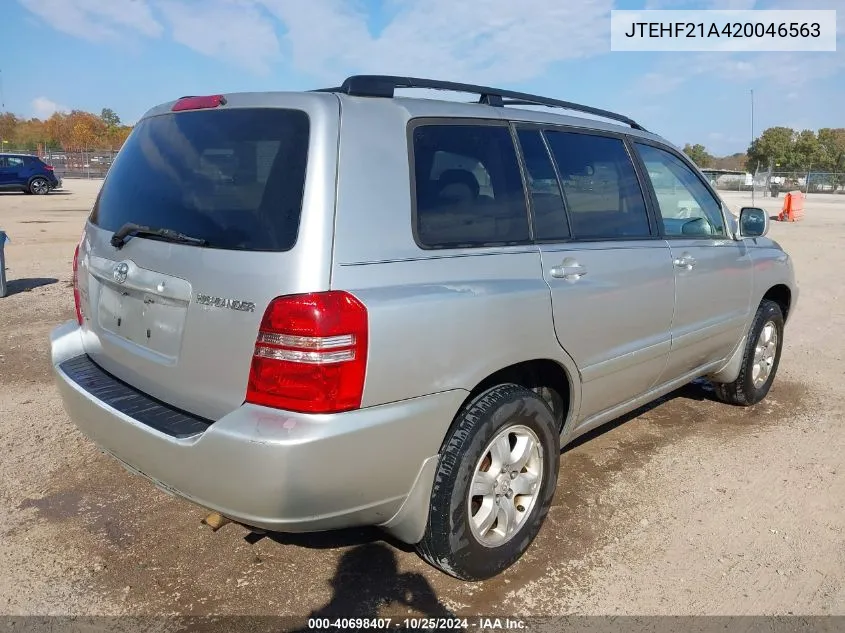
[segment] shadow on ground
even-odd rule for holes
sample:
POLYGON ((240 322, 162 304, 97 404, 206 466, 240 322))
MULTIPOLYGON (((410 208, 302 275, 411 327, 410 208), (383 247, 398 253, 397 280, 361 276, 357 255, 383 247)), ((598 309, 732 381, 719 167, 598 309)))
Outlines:
MULTIPOLYGON (((450 618, 455 616, 438 599, 433 589, 422 574, 411 572, 399 573, 397 561, 394 551, 381 543, 369 543, 356 546, 342 555, 330 584, 334 593, 328 603, 308 613, 307 620, 326 619, 331 622, 337 619, 362 618, 372 619, 382 617, 384 613, 411 612, 408 617, 427 618, 450 618)), ((295 631, 313 630, 306 627, 295 631)))
MULTIPOLYGON (((17 195, 22 196, 26 196, 33 195, 20 190, 5 190, 0 192, 0 196, 12 196, 17 195)), ((61 190, 54 190, 45 195, 51 196, 60 195, 68 195, 73 192, 63 189, 61 190)), ((40 197, 38 196, 32 196, 35 197, 40 197)))
POLYGON ((670 393, 602 425, 595 429, 577 438, 563 448, 562 455, 590 441, 607 434, 617 428, 645 414, 656 410, 674 400, 703 402, 707 401, 714 402, 719 402, 715 396, 713 386, 707 381, 703 379, 698 379, 681 387, 670 393))
POLYGON ((58 279, 54 278, 25 278, 21 279, 16 279, 7 281, 7 297, 18 293, 27 292, 43 286, 51 285, 58 282, 58 279))

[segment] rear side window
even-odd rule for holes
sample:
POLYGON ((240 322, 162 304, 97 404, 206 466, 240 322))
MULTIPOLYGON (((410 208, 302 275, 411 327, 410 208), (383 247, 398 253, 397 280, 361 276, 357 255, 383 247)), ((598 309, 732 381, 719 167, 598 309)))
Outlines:
POLYGON ((489 125, 432 125, 418 125, 413 131, 413 152, 415 183, 415 216, 417 241, 424 248, 453 248, 487 246, 524 242, 529 239, 529 228, 524 190, 513 140, 508 127, 489 125))
POLYGON ((622 140, 615 138, 588 134, 557 131, 546 131, 546 135, 560 174, 571 225, 572 237, 576 239, 632 239, 649 237, 651 233, 644 199, 633 164, 622 140))
POLYGON ((112 165, 91 214, 90 222, 108 231, 116 231, 126 223, 170 229, 207 241, 212 248, 258 251, 286 251, 294 246, 298 234, 308 156, 309 120, 305 112, 285 109, 232 109, 196 111, 168 114, 145 119, 136 126, 112 165))
POLYGON ((536 238, 540 240, 562 240, 570 237, 568 224, 561 191, 555 170, 547 149, 539 130, 519 130, 518 137, 525 165, 529 191, 532 202, 536 238))

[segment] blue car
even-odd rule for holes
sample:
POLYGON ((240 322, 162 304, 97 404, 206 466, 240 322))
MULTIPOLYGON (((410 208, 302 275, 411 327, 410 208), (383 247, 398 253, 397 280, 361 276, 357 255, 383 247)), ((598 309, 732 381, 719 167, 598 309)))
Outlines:
POLYGON ((53 167, 47 164, 40 158, 32 155, 0 153, 0 190, 20 190, 28 194, 44 195, 57 188, 61 187, 61 180, 55 175, 53 167))

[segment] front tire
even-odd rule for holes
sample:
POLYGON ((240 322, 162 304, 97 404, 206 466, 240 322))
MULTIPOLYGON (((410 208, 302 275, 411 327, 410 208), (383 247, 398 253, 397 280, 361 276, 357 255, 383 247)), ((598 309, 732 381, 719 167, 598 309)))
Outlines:
POLYGON ((544 399, 532 391, 515 384, 503 384, 485 391, 469 403, 459 414, 444 444, 432 493, 426 532, 416 549, 426 561, 448 574, 462 580, 475 581, 490 578, 510 567, 523 555, 535 538, 547 515, 556 487, 560 456, 558 429, 555 418, 544 399))
POLYGON ((778 304, 770 300, 763 300, 759 306, 747 339, 740 372, 736 380, 730 383, 718 383, 714 385, 716 396, 723 402, 740 406, 750 406, 758 403, 766 397, 774 380, 779 364, 783 344, 784 320, 782 310, 778 304))

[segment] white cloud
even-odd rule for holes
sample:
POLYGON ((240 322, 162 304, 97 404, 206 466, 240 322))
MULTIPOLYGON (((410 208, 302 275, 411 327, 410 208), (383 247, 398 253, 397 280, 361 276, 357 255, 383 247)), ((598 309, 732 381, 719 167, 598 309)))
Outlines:
MULTIPOLYGON (((125 45, 126 33, 161 38, 167 25, 170 38, 191 49, 257 73, 266 73, 282 63, 322 83, 335 83, 351 73, 370 72, 431 76, 481 83, 520 82, 543 76, 553 63, 609 53, 609 15, 615 0, 475 0, 469 3, 452 0, 386 0, 381 6, 383 25, 376 30, 369 25, 377 10, 365 0, 203 0, 53 0, 19 0, 23 5, 56 29, 93 41, 115 41, 125 45)), ((646 87, 655 95, 670 93, 693 79, 708 78, 758 85, 774 82, 795 85, 829 77, 845 68, 845 55, 829 54, 810 56, 793 53, 723 53, 667 55, 637 82, 637 90, 646 87)), ((647 0, 648 7, 676 9, 698 7, 721 9, 780 8, 796 0, 647 0)), ((845 20, 845 11, 839 11, 839 30, 845 20)), ((835 6, 843 0, 818 0, 835 6)))
MULTIPOLYGON (((195 3, 182 0, 158 0, 155 5, 163 14, 171 29, 174 40, 203 54, 221 59, 260 73, 268 72, 272 64, 280 60, 280 46, 276 34, 276 26, 269 15, 263 13, 251 0, 206 0, 199 11, 195 3)), ((319 30, 318 26, 310 25, 311 30, 319 30)))
MULTIPOLYGON (((745 85, 750 89, 761 87, 789 88, 791 92, 833 76, 845 70, 845 56, 833 53, 801 53, 791 52, 769 53, 737 53, 713 52, 709 53, 683 54, 666 58, 649 73, 643 76, 643 81, 654 94, 672 92, 683 84, 700 80, 705 77, 715 81, 745 85)), ((642 86, 638 80, 631 89, 640 94, 642 86)))
POLYGON ((56 112, 68 112, 70 109, 65 106, 59 104, 43 96, 39 96, 32 101, 32 106, 33 116, 34 116, 40 119, 46 119, 52 116, 56 112))
POLYGON ((581 0, 577 3, 542 0, 475 0, 470 3, 451 0, 392 0, 381 7, 387 23, 375 34, 368 25, 376 10, 359 0, 205 0, 201 5, 195 0, 19 0, 24 6, 58 30, 92 41, 119 41, 128 32, 156 38, 163 35, 165 23, 174 40, 197 51, 259 73, 267 72, 274 64, 286 61, 301 73, 332 83, 353 72, 436 75, 443 78, 490 82, 522 81, 542 76, 551 63, 609 52, 609 14, 614 0, 581 0))
POLYGON ((148 37, 159 37, 163 31, 161 24, 156 21, 146 0, 19 0, 23 6, 55 29, 80 38, 96 42, 107 41, 120 41, 122 34, 127 31, 134 31, 148 37))
POLYGON ((527 80, 542 75, 550 64, 564 60, 591 56, 609 51, 609 14, 613 0, 583 0, 577 4, 544 0, 477 0, 471 3, 448 0, 413 0, 397 5, 397 11, 380 33, 371 34, 365 11, 346 0, 258 0, 288 27, 284 42, 289 48, 293 63, 298 70, 329 80, 354 72, 436 75, 445 79, 469 79, 480 82, 503 82, 527 80))

